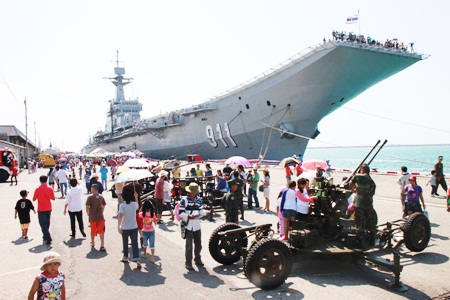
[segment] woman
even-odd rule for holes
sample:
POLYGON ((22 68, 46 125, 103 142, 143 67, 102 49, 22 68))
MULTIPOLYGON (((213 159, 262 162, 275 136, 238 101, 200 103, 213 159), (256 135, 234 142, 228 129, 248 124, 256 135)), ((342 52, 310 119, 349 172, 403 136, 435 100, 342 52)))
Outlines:
POLYGON ((48 179, 48 183, 52 188, 54 191, 55 177, 55 173, 53 168, 52 166, 49 170, 48 174, 47 175, 48 179))
POLYGON ((296 195, 299 201, 297 203, 297 211, 298 215, 297 216, 300 221, 304 221, 309 211, 309 203, 313 201, 318 199, 318 197, 316 196, 309 197, 307 193, 308 183, 308 181, 304 178, 300 178, 297 183, 298 188, 296 192, 296 195))
POLYGON ((136 218, 136 213, 139 208, 139 206, 136 201, 138 194, 136 193, 134 185, 128 185, 123 188, 122 197, 124 201, 121 205, 120 203, 118 218, 118 232, 122 235, 123 249, 123 257, 120 261, 125 263, 129 263, 128 256, 128 239, 130 236, 132 248, 132 261, 137 262, 137 268, 140 269, 141 265, 139 261, 138 234, 138 226, 136 218))
POLYGON ((226 192, 227 183, 225 177, 223 175, 221 170, 217 170, 216 179, 217 177, 217 184, 215 188, 215 190, 221 191, 222 192, 226 192))
POLYGON ((270 175, 268 169, 264 169, 263 171, 263 175, 264 177, 261 181, 263 185, 263 194, 266 200, 266 202, 264 210, 265 212, 269 212, 270 210, 270 203, 269 199, 270 195, 270 175))
POLYGON ((405 182, 403 182, 402 187, 402 193, 406 194, 405 211, 406 215, 410 215, 415 212, 423 212, 420 203, 421 201, 424 211, 426 208, 423 197, 422 193, 422 189, 418 184, 417 186, 417 181, 415 176, 411 176, 409 179, 410 184, 406 185, 405 186, 405 182))
POLYGON ((169 179, 167 175, 164 179, 163 191, 164 205, 164 209, 169 211, 171 215, 171 218, 170 218, 173 222, 174 218, 174 215, 172 205, 172 200, 171 195, 170 197, 172 187, 170 183, 169 184, 169 179))
POLYGON ((283 192, 280 206, 280 210, 283 215, 283 222, 284 236, 280 240, 288 240, 289 221, 296 219, 297 211, 297 200, 295 188, 296 188, 296 181, 292 181, 288 183, 288 188, 283 192))

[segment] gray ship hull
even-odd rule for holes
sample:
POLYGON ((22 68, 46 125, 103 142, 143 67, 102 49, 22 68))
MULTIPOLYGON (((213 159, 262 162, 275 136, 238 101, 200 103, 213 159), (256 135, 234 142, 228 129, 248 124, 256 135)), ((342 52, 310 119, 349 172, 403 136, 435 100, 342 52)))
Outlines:
POLYGON ((395 51, 390 51, 386 49, 332 41, 317 47, 243 86, 196 106, 149 119, 123 133, 96 141, 90 147, 101 147, 113 152, 137 148, 151 158, 166 159, 172 156, 183 158, 192 153, 200 154, 204 159, 220 159, 235 155, 239 155, 252 159, 260 157, 278 160, 294 154, 303 153, 310 139, 318 135, 317 125, 320 120, 377 83, 408 67, 423 58, 420 54, 395 51))

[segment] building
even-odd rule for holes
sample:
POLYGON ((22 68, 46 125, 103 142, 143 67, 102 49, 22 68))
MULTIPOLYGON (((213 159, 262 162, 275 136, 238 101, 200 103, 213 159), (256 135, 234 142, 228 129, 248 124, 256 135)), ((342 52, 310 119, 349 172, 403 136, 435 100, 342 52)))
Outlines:
POLYGON ((26 141, 27 140, 25 135, 19 129, 13 125, 0 125, 0 147, 2 148, 7 147, 14 150, 20 166, 24 166, 24 159, 27 155, 31 157, 40 152, 39 151, 38 147, 32 142, 28 139, 28 145, 26 141))

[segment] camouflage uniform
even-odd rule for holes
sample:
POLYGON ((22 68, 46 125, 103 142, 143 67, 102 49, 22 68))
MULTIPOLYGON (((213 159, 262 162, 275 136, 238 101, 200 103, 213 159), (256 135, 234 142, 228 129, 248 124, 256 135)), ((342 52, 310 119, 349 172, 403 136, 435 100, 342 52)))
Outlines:
POLYGON ((243 196, 239 189, 238 188, 235 192, 231 192, 231 191, 225 195, 225 208, 226 222, 229 222, 238 223, 239 211, 242 205, 242 202, 243 196))
POLYGON ((358 229, 358 235, 363 235, 367 229, 372 235, 376 235, 376 216, 375 212, 373 208, 373 197, 375 193, 376 186, 375 183, 368 174, 357 174, 352 181, 355 187, 356 191, 356 195, 354 199, 353 205, 355 209, 355 216, 356 226, 358 229))

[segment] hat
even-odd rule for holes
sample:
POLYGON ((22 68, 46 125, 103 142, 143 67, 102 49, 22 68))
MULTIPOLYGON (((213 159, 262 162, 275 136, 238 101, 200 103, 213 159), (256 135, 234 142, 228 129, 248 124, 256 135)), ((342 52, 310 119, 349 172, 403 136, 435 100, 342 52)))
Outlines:
POLYGON ((162 170, 157 174, 161 177, 163 176, 167 177, 168 173, 167 171, 163 170, 162 170))
POLYGON ((197 183, 191 182, 193 183, 190 183, 188 187, 185 188, 187 192, 192 193, 196 195, 200 193, 200 189, 197 183))
POLYGON ((265 172, 269 172, 268 168, 265 168, 261 171, 265 172))
POLYGON ((97 173, 93 173, 90 178, 92 179, 93 178, 97 178, 98 179, 99 178, 99 174, 97 173))
POLYGON ((409 181, 415 181, 416 182, 417 181, 416 176, 411 176, 409 179, 409 181))
POLYGON ((60 253, 58 253, 54 251, 49 251, 48 253, 47 251, 43 260, 43 263, 40 269, 42 271, 46 270, 45 269, 45 265, 51 263, 58 262, 56 263, 62 264, 62 260, 59 254, 60 253))

